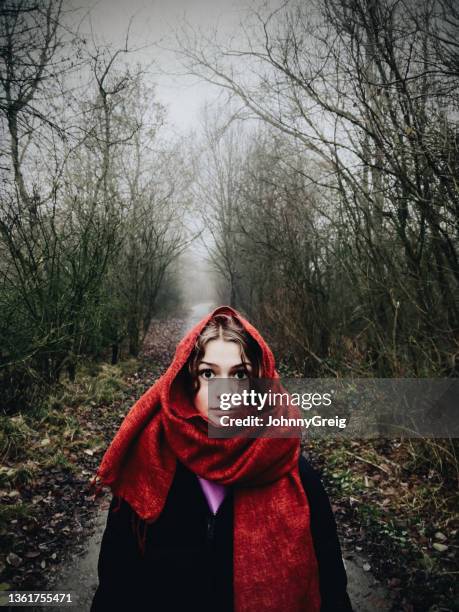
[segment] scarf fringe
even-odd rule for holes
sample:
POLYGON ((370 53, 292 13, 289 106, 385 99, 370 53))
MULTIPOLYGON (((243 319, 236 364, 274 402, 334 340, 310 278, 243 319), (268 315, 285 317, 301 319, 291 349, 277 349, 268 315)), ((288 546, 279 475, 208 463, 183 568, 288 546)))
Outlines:
POLYGON ((98 474, 96 472, 96 474, 91 480, 88 488, 93 495, 93 501, 95 501, 101 495, 102 495, 105 484, 101 480, 98 474))

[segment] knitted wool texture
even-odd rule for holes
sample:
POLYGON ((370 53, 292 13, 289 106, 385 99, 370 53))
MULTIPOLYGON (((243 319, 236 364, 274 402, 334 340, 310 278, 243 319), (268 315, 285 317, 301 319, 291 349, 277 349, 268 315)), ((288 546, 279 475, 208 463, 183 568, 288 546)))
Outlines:
POLYGON ((207 436, 207 423, 194 407, 177 376, 191 354, 198 336, 215 314, 229 314, 236 318, 260 346, 262 353, 262 374, 264 378, 278 378, 273 354, 257 330, 234 309, 223 305, 201 320, 178 344, 173 361, 165 373, 131 408, 106 452, 92 483, 97 495, 103 486, 109 486, 114 495, 127 501, 139 517, 148 524, 155 521, 163 509, 175 472, 177 458, 188 468, 199 476, 234 488, 234 527, 233 580, 235 612, 315 612, 320 610, 318 567, 311 536, 309 504, 300 480, 298 464, 300 447, 298 438, 244 438, 212 439, 207 436))

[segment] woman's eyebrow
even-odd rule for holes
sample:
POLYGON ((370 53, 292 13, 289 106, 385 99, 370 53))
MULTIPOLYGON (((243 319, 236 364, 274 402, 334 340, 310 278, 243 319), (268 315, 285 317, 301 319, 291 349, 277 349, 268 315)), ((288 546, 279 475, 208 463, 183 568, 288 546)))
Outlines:
MULTIPOLYGON (((230 367, 230 369, 232 369, 245 365, 251 366, 251 363, 249 362, 242 362, 240 363, 230 367)), ((214 367, 219 367, 218 364, 210 363, 212 362, 201 361, 199 365, 204 364, 214 367)))

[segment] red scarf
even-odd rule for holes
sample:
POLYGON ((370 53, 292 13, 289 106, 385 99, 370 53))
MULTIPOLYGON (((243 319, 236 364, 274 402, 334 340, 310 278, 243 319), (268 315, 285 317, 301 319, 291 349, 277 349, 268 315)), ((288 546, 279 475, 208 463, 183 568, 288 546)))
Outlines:
POLYGON ((97 494, 104 485, 110 486, 113 494, 127 501, 139 517, 148 523, 155 521, 161 513, 175 473, 177 458, 188 468, 199 476, 234 488, 234 608, 236 612, 315 612, 320 610, 318 568, 311 535, 309 505, 300 480, 298 465, 300 450, 299 440, 295 438, 242 438, 212 439, 207 436, 207 423, 194 407, 176 378, 193 350, 196 339, 214 314, 220 313, 234 315, 262 349, 262 374, 264 378, 277 378, 273 354, 257 330, 232 308, 224 306, 217 309, 197 324, 178 344, 174 358, 168 370, 131 408, 105 454, 93 482, 97 494))

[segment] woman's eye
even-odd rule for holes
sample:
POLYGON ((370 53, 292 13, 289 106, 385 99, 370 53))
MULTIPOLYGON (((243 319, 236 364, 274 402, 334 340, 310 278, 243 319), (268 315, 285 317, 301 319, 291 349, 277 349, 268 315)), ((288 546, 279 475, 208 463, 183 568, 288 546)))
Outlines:
POLYGON ((248 378, 246 371, 242 370, 238 370, 240 371, 235 372, 234 377, 237 379, 242 380, 248 378))
POLYGON ((208 380, 214 377, 214 372, 210 369, 204 369, 206 370, 201 370, 199 373, 200 376, 205 379, 208 380))

